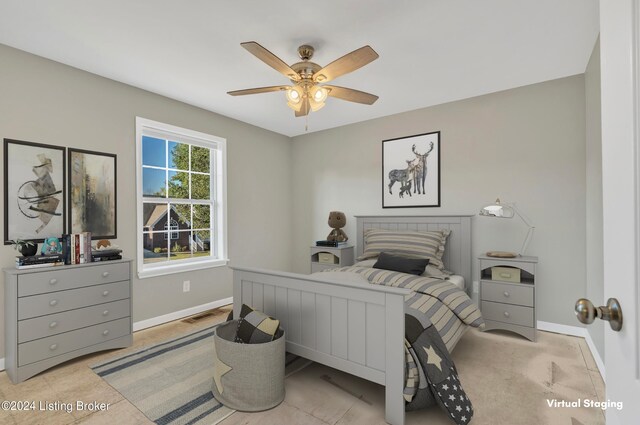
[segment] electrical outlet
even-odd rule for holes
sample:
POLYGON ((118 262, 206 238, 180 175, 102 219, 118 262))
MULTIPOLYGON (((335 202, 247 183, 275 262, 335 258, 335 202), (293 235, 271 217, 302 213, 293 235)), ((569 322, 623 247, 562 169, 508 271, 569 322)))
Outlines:
POLYGON ((183 282, 183 292, 189 292, 190 290, 190 281, 188 280, 184 281, 183 282))
POLYGON ((479 291, 479 282, 477 281, 473 281, 473 291, 474 293, 478 293, 479 291))

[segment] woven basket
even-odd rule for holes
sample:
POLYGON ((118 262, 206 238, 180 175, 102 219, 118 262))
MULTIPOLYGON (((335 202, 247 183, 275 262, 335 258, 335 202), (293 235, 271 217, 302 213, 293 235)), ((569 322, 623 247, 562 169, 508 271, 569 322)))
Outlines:
POLYGON ((226 406, 235 410, 251 412, 266 410, 275 407, 283 401, 285 394, 284 384, 285 362, 285 344, 284 331, 279 329, 274 340, 270 342, 258 344, 244 344, 234 342, 238 323, 237 319, 218 326, 214 336, 215 348, 213 356, 217 355, 215 376, 222 375, 218 378, 219 386, 215 377, 212 386, 212 392, 216 399, 226 406))

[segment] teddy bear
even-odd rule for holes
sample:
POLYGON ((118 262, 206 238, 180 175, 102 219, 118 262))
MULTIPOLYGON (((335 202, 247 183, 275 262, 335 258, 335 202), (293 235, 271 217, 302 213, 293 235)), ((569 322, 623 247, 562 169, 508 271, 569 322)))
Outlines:
POLYGON ((327 237, 327 241, 331 241, 344 242, 348 240, 348 237, 342 229, 346 224, 346 217, 344 213, 339 211, 331 211, 328 220, 328 225, 333 229, 327 237))

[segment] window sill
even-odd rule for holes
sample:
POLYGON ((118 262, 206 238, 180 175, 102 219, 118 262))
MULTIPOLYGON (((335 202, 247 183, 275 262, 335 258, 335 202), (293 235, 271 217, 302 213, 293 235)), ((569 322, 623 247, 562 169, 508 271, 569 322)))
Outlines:
POLYGON ((167 265, 151 267, 143 270, 138 270, 138 278, 142 279, 166 275, 177 273, 181 273, 212 268, 226 266, 230 260, 226 259, 216 259, 218 260, 203 261, 195 263, 185 264, 167 265))

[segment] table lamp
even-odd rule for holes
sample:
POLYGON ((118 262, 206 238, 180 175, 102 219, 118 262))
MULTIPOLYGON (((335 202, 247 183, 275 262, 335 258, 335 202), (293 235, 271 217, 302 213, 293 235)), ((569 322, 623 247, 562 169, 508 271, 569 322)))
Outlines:
POLYGON ((481 209, 479 214, 480 216, 500 218, 512 218, 516 215, 523 221, 528 228, 528 231, 520 251, 518 254, 510 252, 498 251, 490 251, 486 253, 487 256, 494 257, 511 258, 523 255, 527 248, 535 228, 527 218, 521 214, 514 204, 501 203, 499 197, 494 203, 486 206, 481 209))

